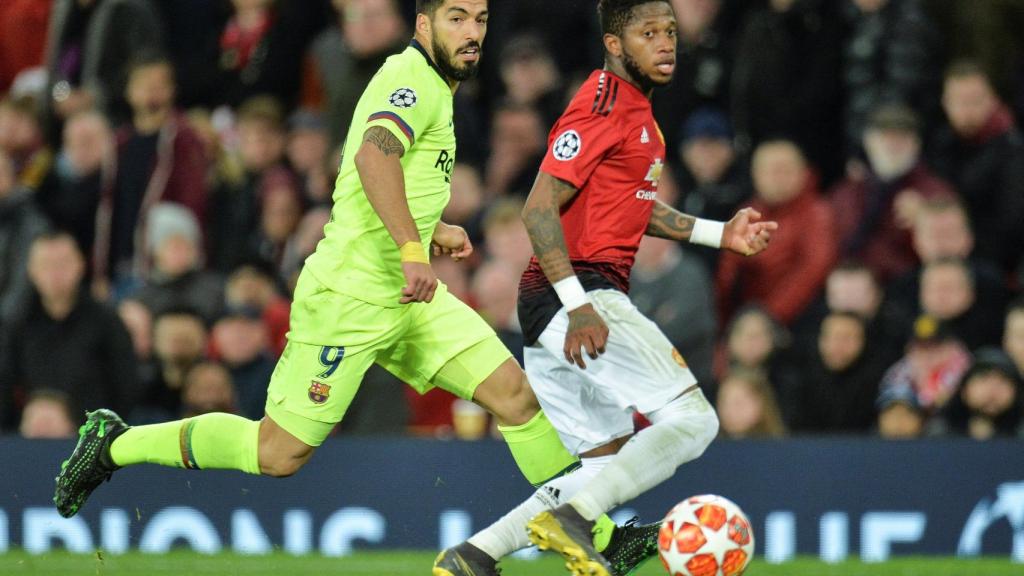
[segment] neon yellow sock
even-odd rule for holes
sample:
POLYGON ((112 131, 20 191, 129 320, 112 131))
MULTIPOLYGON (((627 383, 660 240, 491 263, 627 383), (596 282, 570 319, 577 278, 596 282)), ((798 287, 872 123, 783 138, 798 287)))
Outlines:
POLYGON ((609 545, 612 533, 617 526, 610 517, 604 514, 597 519, 592 530, 594 548, 599 552, 603 552, 609 545))
POLYGON ((259 422, 224 413, 210 413, 188 419, 152 425, 132 427, 115 439, 110 448, 111 459, 118 466, 146 463, 189 469, 235 469, 251 474, 260 474, 258 459, 259 433, 259 422))
POLYGON ((521 472, 535 488, 548 481, 579 466, 579 460, 566 450, 557 433, 543 411, 539 411, 531 420, 524 424, 516 426, 498 426, 521 472))

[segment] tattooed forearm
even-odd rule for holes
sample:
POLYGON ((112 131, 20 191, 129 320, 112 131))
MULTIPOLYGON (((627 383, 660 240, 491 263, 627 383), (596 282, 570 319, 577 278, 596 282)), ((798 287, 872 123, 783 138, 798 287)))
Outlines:
POLYGON ((373 126, 367 130, 364 136, 364 142, 368 142, 376 147, 387 156, 396 155, 400 157, 404 155, 405 149, 403 145, 395 135, 383 127, 377 126, 373 126))
POLYGON ((689 239, 696 219, 693 217, 678 211, 660 201, 656 201, 655 206, 644 234, 679 241, 685 241, 689 239))
POLYGON ((542 174, 530 196, 523 211, 523 217, 534 251, 547 278, 553 283, 570 276, 574 274, 569 257, 560 217, 560 206, 564 199, 570 198, 577 191, 570 184, 542 174))

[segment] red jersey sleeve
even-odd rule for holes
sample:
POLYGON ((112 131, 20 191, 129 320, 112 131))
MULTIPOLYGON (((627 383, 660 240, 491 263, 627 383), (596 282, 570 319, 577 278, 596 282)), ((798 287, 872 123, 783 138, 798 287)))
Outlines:
POLYGON ((615 128, 607 116, 571 107, 556 123, 549 137, 549 147, 541 166, 541 171, 571 184, 578 189, 582 188, 602 160, 621 143, 621 131, 615 128))

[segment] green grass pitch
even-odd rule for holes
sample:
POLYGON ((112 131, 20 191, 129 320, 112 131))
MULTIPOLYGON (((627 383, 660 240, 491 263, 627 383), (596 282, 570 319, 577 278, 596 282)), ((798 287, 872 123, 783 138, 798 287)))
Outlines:
MULTIPOLYGON (((0 553, 0 575, 12 576, 293 576, 429 576, 434 554, 427 552, 385 552, 361 553, 345 558, 326 558, 317 556, 293 557, 281 554, 266 556, 243 556, 228 554, 208 556, 183 551, 164 555, 146 555, 135 553, 119 556, 105 554, 79 555, 60 553, 34 556, 19 552, 0 553)), ((906 558, 880 564, 865 564, 854 562, 831 565, 807 558, 781 565, 772 565, 756 562, 747 570, 746 576, 1016 576, 1024 574, 1024 565, 1011 563, 1005 559, 960 560, 943 558, 906 558)), ((567 574, 556 557, 549 555, 536 562, 503 562, 503 576, 557 576, 567 574)), ((643 567, 635 576, 661 576, 665 573, 656 559, 643 567)))

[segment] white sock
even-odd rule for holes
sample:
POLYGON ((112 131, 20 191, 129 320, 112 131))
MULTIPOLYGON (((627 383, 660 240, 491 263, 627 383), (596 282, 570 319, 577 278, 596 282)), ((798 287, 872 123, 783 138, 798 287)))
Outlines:
POLYGON ((585 518, 592 521, 613 508, 636 497, 671 477, 679 466, 700 456, 718 433, 718 419, 713 409, 698 389, 675 399, 663 407, 646 415, 653 425, 641 431, 631 438, 600 473, 571 499, 570 504, 585 518))
POLYGON ((558 506, 569 500, 585 485, 596 476, 601 469, 612 460, 612 455, 602 457, 581 459, 582 467, 568 474, 547 482, 525 501, 487 528, 472 536, 468 541, 494 559, 499 560, 507 555, 532 545, 527 536, 526 525, 530 519, 541 512, 558 506))

